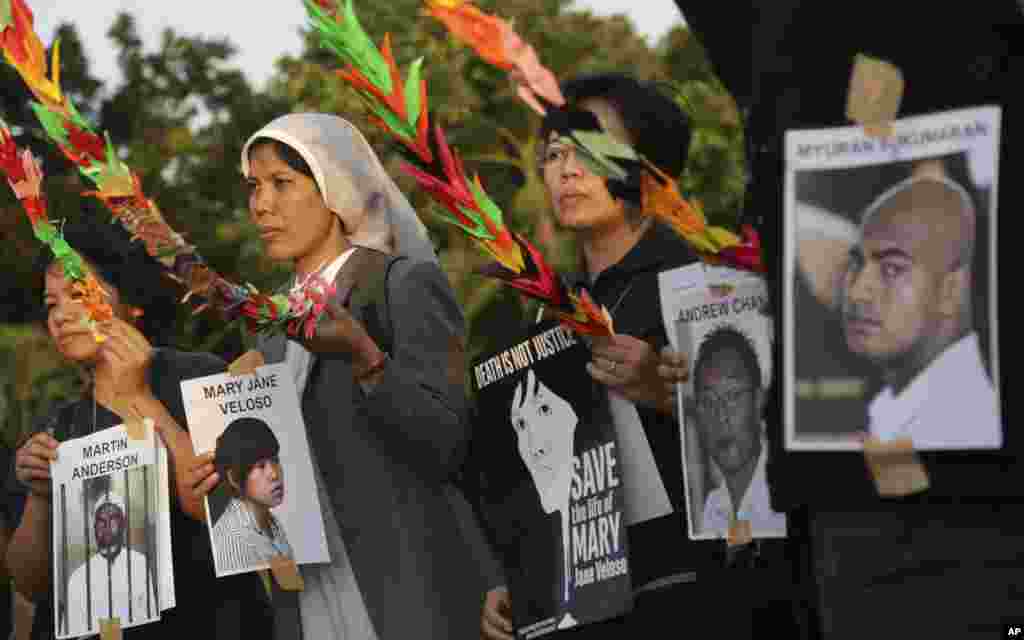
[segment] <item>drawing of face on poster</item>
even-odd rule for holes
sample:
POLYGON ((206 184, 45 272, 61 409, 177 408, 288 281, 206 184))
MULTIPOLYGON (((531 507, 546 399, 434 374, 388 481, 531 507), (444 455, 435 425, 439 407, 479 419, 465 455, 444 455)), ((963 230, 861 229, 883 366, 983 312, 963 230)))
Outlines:
POLYGON ((517 637, 538 638, 556 630, 614 617, 631 608, 632 588, 627 556, 625 488, 621 476, 621 460, 607 393, 596 388, 584 369, 592 357, 585 343, 555 320, 546 320, 492 352, 478 356, 471 364, 478 420, 484 431, 474 445, 474 455, 481 471, 480 510, 493 526, 495 550, 508 570, 505 577, 516 606, 512 617, 517 637))
POLYGON ((565 512, 568 508, 574 437, 578 419, 571 405, 548 388, 530 370, 525 381, 516 386, 510 411, 510 418, 517 437, 519 453, 530 474, 545 512, 550 514, 557 510, 565 512))
POLYGON ((730 477, 740 474, 756 463, 761 451, 761 402, 763 396, 759 363, 753 344, 741 332, 727 326, 712 332, 702 343, 694 371, 696 421, 702 449, 708 453, 723 475, 730 477))

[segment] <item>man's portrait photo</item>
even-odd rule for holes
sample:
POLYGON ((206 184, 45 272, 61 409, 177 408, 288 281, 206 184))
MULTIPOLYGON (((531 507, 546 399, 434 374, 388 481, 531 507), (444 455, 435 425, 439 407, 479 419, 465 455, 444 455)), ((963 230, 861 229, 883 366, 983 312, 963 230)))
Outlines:
POLYGON ((794 177, 795 261, 791 283, 793 338, 789 353, 794 375, 787 444, 792 448, 856 448, 865 436, 884 441, 908 437, 916 450, 996 449, 1002 447, 1003 435, 998 396, 996 350, 994 207, 996 182, 993 146, 976 146, 958 152, 927 155, 878 164, 797 173, 794 177))
POLYGON ((232 421, 217 439, 215 465, 221 478, 220 487, 228 500, 217 509, 219 513, 215 519, 211 509, 211 536, 218 576, 268 568, 273 557, 282 556, 292 559, 293 553, 284 528, 272 511, 283 503, 285 496, 285 479, 279 456, 280 447, 277 437, 265 421, 254 417, 244 417, 232 421))
POLYGON ((780 537, 786 535, 786 515, 772 511, 765 467, 767 452, 762 414, 765 391, 762 368, 754 341, 739 328, 726 324, 707 333, 697 349, 693 371, 693 394, 686 451, 688 485, 701 488, 690 494, 695 504, 691 505, 691 530, 695 538, 724 538, 734 520, 749 520, 754 537, 780 537))

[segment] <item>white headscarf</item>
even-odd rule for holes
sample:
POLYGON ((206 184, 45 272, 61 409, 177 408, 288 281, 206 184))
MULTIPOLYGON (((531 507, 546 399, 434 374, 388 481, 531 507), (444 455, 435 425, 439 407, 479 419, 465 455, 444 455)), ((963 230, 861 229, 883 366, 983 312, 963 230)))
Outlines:
POLYGON ((436 254, 422 222, 404 196, 388 175, 365 138, 355 126, 340 117, 321 113, 287 114, 274 120, 251 136, 241 152, 242 173, 249 178, 249 149, 257 138, 270 138, 281 142, 297 151, 313 172, 315 181, 327 207, 342 220, 345 235, 351 243, 426 261, 437 261, 436 254))

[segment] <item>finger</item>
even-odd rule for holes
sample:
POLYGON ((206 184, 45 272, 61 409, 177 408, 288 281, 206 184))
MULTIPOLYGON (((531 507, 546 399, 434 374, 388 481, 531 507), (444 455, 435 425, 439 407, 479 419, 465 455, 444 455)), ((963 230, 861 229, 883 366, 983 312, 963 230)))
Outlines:
POLYGON ((193 464, 188 470, 189 477, 193 486, 198 484, 216 470, 210 462, 202 462, 197 464, 193 464))
POLYGON ((212 465, 215 459, 215 452, 208 452, 196 455, 193 459, 193 470, 203 466, 212 465))
POLYGON ((500 627, 511 634, 514 630, 513 624, 511 618, 511 600, 508 593, 503 591, 499 596, 497 611, 500 617, 501 623, 500 627))
POLYGON ((137 351, 130 338, 125 335, 124 331, 119 328, 115 328, 114 330, 107 333, 108 339, 104 342, 103 349, 108 349, 115 350, 122 355, 127 356, 137 351))
POLYGON ((120 367, 124 366, 129 360, 129 353, 117 337, 112 336, 108 336, 101 347, 100 354, 109 364, 120 367))
POLYGON ((586 335, 588 341, 592 349, 599 348, 607 348, 614 343, 614 336, 596 335, 586 335))
POLYGON ((24 442, 19 450, 26 449, 34 444, 38 444, 50 449, 57 449, 60 443, 52 435, 45 431, 37 432, 24 442))
POLYGON ((625 363, 602 357, 599 357, 592 360, 593 365, 615 380, 621 380, 626 369, 625 363))
POLYGON ((665 365, 658 365, 657 370, 658 376, 666 382, 666 384, 673 384, 679 382, 685 382, 689 376, 687 370, 665 365))
POLYGON ((606 386, 614 387, 619 385, 619 380, 614 376, 609 374, 608 372, 592 363, 587 363, 586 367, 587 371, 594 380, 606 386))
POLYGON ((481 625, 484 638, 491 640, 515 640, 509 631, 505 630, 504 625, 499 622, 496 622, 492 616, 490 611, 485 610, 481 625))
POLYGON ((20 481, 27 484, 34 482, 44 481, 48 481, 52 478, 48 469, 42 469, 23 467, 17 474, 20 481))
POLYGON ((119 319, 118 326, 124 338, 135 348, 143 350, 147 350, 151 348, 150 343, 143 334, 137 327, 130 323, 119 319))
POLYGON ((141 361, 146 361, 150 356, 152 352, 152 347, 142 334, 130 325, 125 324, 122 329, 122 332, 119 336, 127 352, 133 354, 134 357, 141 361))
POLYGON ((194 490, 194 495, 198 498, 204 498, 219 484, 220 478, 218 473, 214 472, 198 485, 194 490))
POLYGON ((24 448, 21 455, 28 457, 33 457, 47 460, 48 461, 57 459, 57 450, 46 446, 37 442, 33 442, 29 447, 24 448))
POLYGON ((496 598, 492 594, 487 600, 484 610, 484 618, 488 621, 495 627, 503 631, 511 631, 511 621, 499 612, 502 602, 496 598))
POLYGON ((629 352, 629 350, 617 345, 610 343, 605 343, 596 346, 591 350, 593 355, 611 359, 624 359, 629 352))
POLYGON ((50 459, 34 456, 26 456, 24 457, 19 457, 16 462, 16 467, 20 469, 22 468, 29 469, 29 468, 47 470, 50 468, 50 459))
POLYGON ((689 360, 685 355, 674 353, 670 354, 662 354, 661 360, 661 364, 676 369, 680 372, 681 377, 688 378, 690 374, 689 360))
POLYGON ((688 365, 688 358, 685 354, 671 348, 671 346, 667 345, 662 349, 661 354, 662 358, 669 364, 680 367, 684 367, 688 365))
POLYGON ((56 450, 60 446, 60 442, 49 433, 44 431, 33 436, 32 441, 41 444, 50 449, 56 450))
POLYGON ((50 495, 52 492, 52 484, 48 481, 33 481, 26 484, 33 493, 39 495, 50 495))
POLYGON ((482 631, 483 637, 487 640, 514 640, 514 637, 509 633, 497 627, 489 620, 484 620, 482 623, 482 631))

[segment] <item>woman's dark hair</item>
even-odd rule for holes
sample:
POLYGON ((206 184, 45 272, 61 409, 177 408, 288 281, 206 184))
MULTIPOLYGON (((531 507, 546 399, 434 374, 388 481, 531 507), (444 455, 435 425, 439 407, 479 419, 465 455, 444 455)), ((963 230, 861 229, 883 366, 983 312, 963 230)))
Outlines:
MULTIPOLYGON (((685 168, 688 156, 692 133, 688 118, 676 103, 652 83, 642 82, 631 76, 623 73, 608 72, 579 76, 562 84, 562 91, 569 107, 588 99, 603 99, 612 105, 621 117, 626 130, 632 139, 634 148, 666 173, 674 177, 680 176, 685 168)), ((546 121, 541 126, 541 140, 546 142, 552 129, 550 122, 546 121)))
MULTIPOLYGON (((77 219, 56 223, 66 241, 93 267, 97 270, 102 278, 117 289, 121 302, 142 309, 143 314, 138 323, 139 329, 154 346, 169 345, 173 338, 178 306, 175 293, 171 291, 163 267, 147 254, 142 241, 132 241, 127 231, 119 224, 111 223, 109 215, 96 212, 98 205, 91 200, 83 200, 80 215, 77 219)), ((36 273, 44 274, 55 259, 49 248, 43 247, 36 259, 36 273)))
POLYGON ((246 485, 248 477, 253 467, 262 460, 278 457, 280 449, 279 441, 267 423, 258 418, 247 416, 234 420, 217 439, 214 465, 223 478, 233 477, 239 486, 236 491, 228 481, 229 492, 236 493, 240 497, 246 497, 246 485))
POLYGON ((303 157, 292 147, 278 140, 267 137, 259 137, 254 140, 249 147, 248 153, 250 161, 255 150, 260 147, 266 146, 270 146, 281 160, 293 170, 315 180, 313 172, 303 157))

